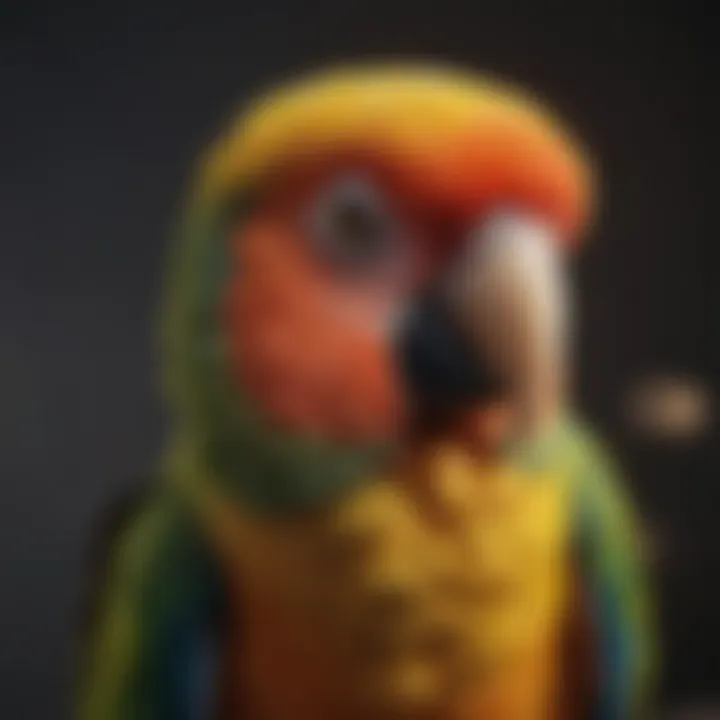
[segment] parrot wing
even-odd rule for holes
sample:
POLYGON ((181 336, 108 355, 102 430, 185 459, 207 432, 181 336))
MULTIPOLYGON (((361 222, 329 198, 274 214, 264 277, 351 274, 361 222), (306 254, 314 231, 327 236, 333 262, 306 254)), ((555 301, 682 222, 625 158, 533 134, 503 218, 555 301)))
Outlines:
POLYGON ((575 475, 574 493, 575 507, 575 547, 582 597, 591 620, 594 643, 592 664, 596 674, 592 720, 628 720, 642 717, 646 711, 654 661, 652 625, 646 576, 641 557, 641 529, 611 460, 586 433, 580 435, 575 450, 579 450, 579 470, 575 475))
POLYGON ((216 714, 212 704, 217 696, 218 629, 222 614, 220 581, 208 552, 202 542, 189 510, 179 498, 165 488, 150 493, 135 512, 124 511, 125 518, 115 517, 106 567, 96 574, 98 596, 88 631, 89 648, 82 670, 80 719, 85 720, 206 720, 216 714))

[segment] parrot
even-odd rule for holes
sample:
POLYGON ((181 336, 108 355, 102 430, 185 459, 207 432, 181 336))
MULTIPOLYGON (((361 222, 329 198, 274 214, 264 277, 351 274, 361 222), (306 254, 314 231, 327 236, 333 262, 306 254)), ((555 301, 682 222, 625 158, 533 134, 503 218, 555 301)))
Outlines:
POLYGON ((420 63, 371 63, 320 69, 272 89, 250 104, 200 159, 170 258, 161 311, 160 338, 164 388, 172 424, 152 482, 109 539, 82 659, 78 715, 81 720, 629 720, 645 717, 652 704, 655 651, 649 583, 640 545, 641 524, 615 461, 572 403, 572 327, 569 262, 589 231, 597 203, 597 174, 585 148, 548 107, 531 93, 474 70, 420 63))

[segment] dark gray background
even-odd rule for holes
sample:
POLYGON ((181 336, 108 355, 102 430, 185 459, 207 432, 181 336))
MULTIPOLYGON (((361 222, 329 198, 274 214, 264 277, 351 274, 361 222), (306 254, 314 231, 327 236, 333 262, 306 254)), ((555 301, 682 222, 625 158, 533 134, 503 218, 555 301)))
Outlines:
POLYGON ((100 7, 62 2, 3 5, 0 27, 0 519, 0 719, 39 720, 69 716, 73 655, 78 625, 80 593, 92 526, 104 506, 154 462, 165 426, 156 390, 152 327, 165 247, 193 159, 246 95, 287 74, 330 60, 381 54, 451 57, 525 83, 547 97, 580 131, 603 163, 603 212, 580 270, 582 331, 581 386, 584 407, 614 441, 632 477, 634 492, 666 543, 660 579, 667 670, 662 690, 669 704, 720 696, 720 608, 717 451, 709 438, 684 447, 655 446, 630 435, 621 420, 620 397, 634 381, 652 371, 684 371, 712 382, 715 371, 710 286, 716 272, 709 250, 717 242, 715 132, 711 100, 717 93, 717 77, 710 69, 710 46, 716 28, 699 3, 487 3, 482 1, 426 3, 301 2, 199 3, 177 7, 159 0, 141 4, 122 2, 100 7))

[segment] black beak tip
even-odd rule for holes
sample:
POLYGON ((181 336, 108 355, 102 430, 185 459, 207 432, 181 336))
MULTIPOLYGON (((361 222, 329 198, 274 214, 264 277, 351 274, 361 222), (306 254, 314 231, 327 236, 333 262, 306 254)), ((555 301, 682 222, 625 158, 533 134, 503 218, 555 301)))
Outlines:
POLYGON ((399 341, 400 362, 406 385, 417 411, 421 413, 446 413, 475 405, 500 393, 500 384, 457 325, 445 303, 440 299, 430 296, 422 299, 407 319, 401 330, 399 341))

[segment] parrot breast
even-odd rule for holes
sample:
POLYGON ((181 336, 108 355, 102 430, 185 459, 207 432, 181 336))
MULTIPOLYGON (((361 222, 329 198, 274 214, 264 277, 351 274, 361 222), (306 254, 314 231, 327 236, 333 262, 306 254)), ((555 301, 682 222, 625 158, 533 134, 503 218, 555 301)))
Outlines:
POLYGON ((235 585, 234 605, 242 632, 227 638, 237 661, 232 682, 238 706, 269 719, 405 718, 531 720, 552 716, 561 621, 566 593, 567 553, 567 517, 562 479, 552 476, 529 476, 511 468, 484 466, 453 446, 427 449, 424 459, 372 484, 331 509, 287 523, 239 516, 237 509, 207 497, 208 525, 235 585))

